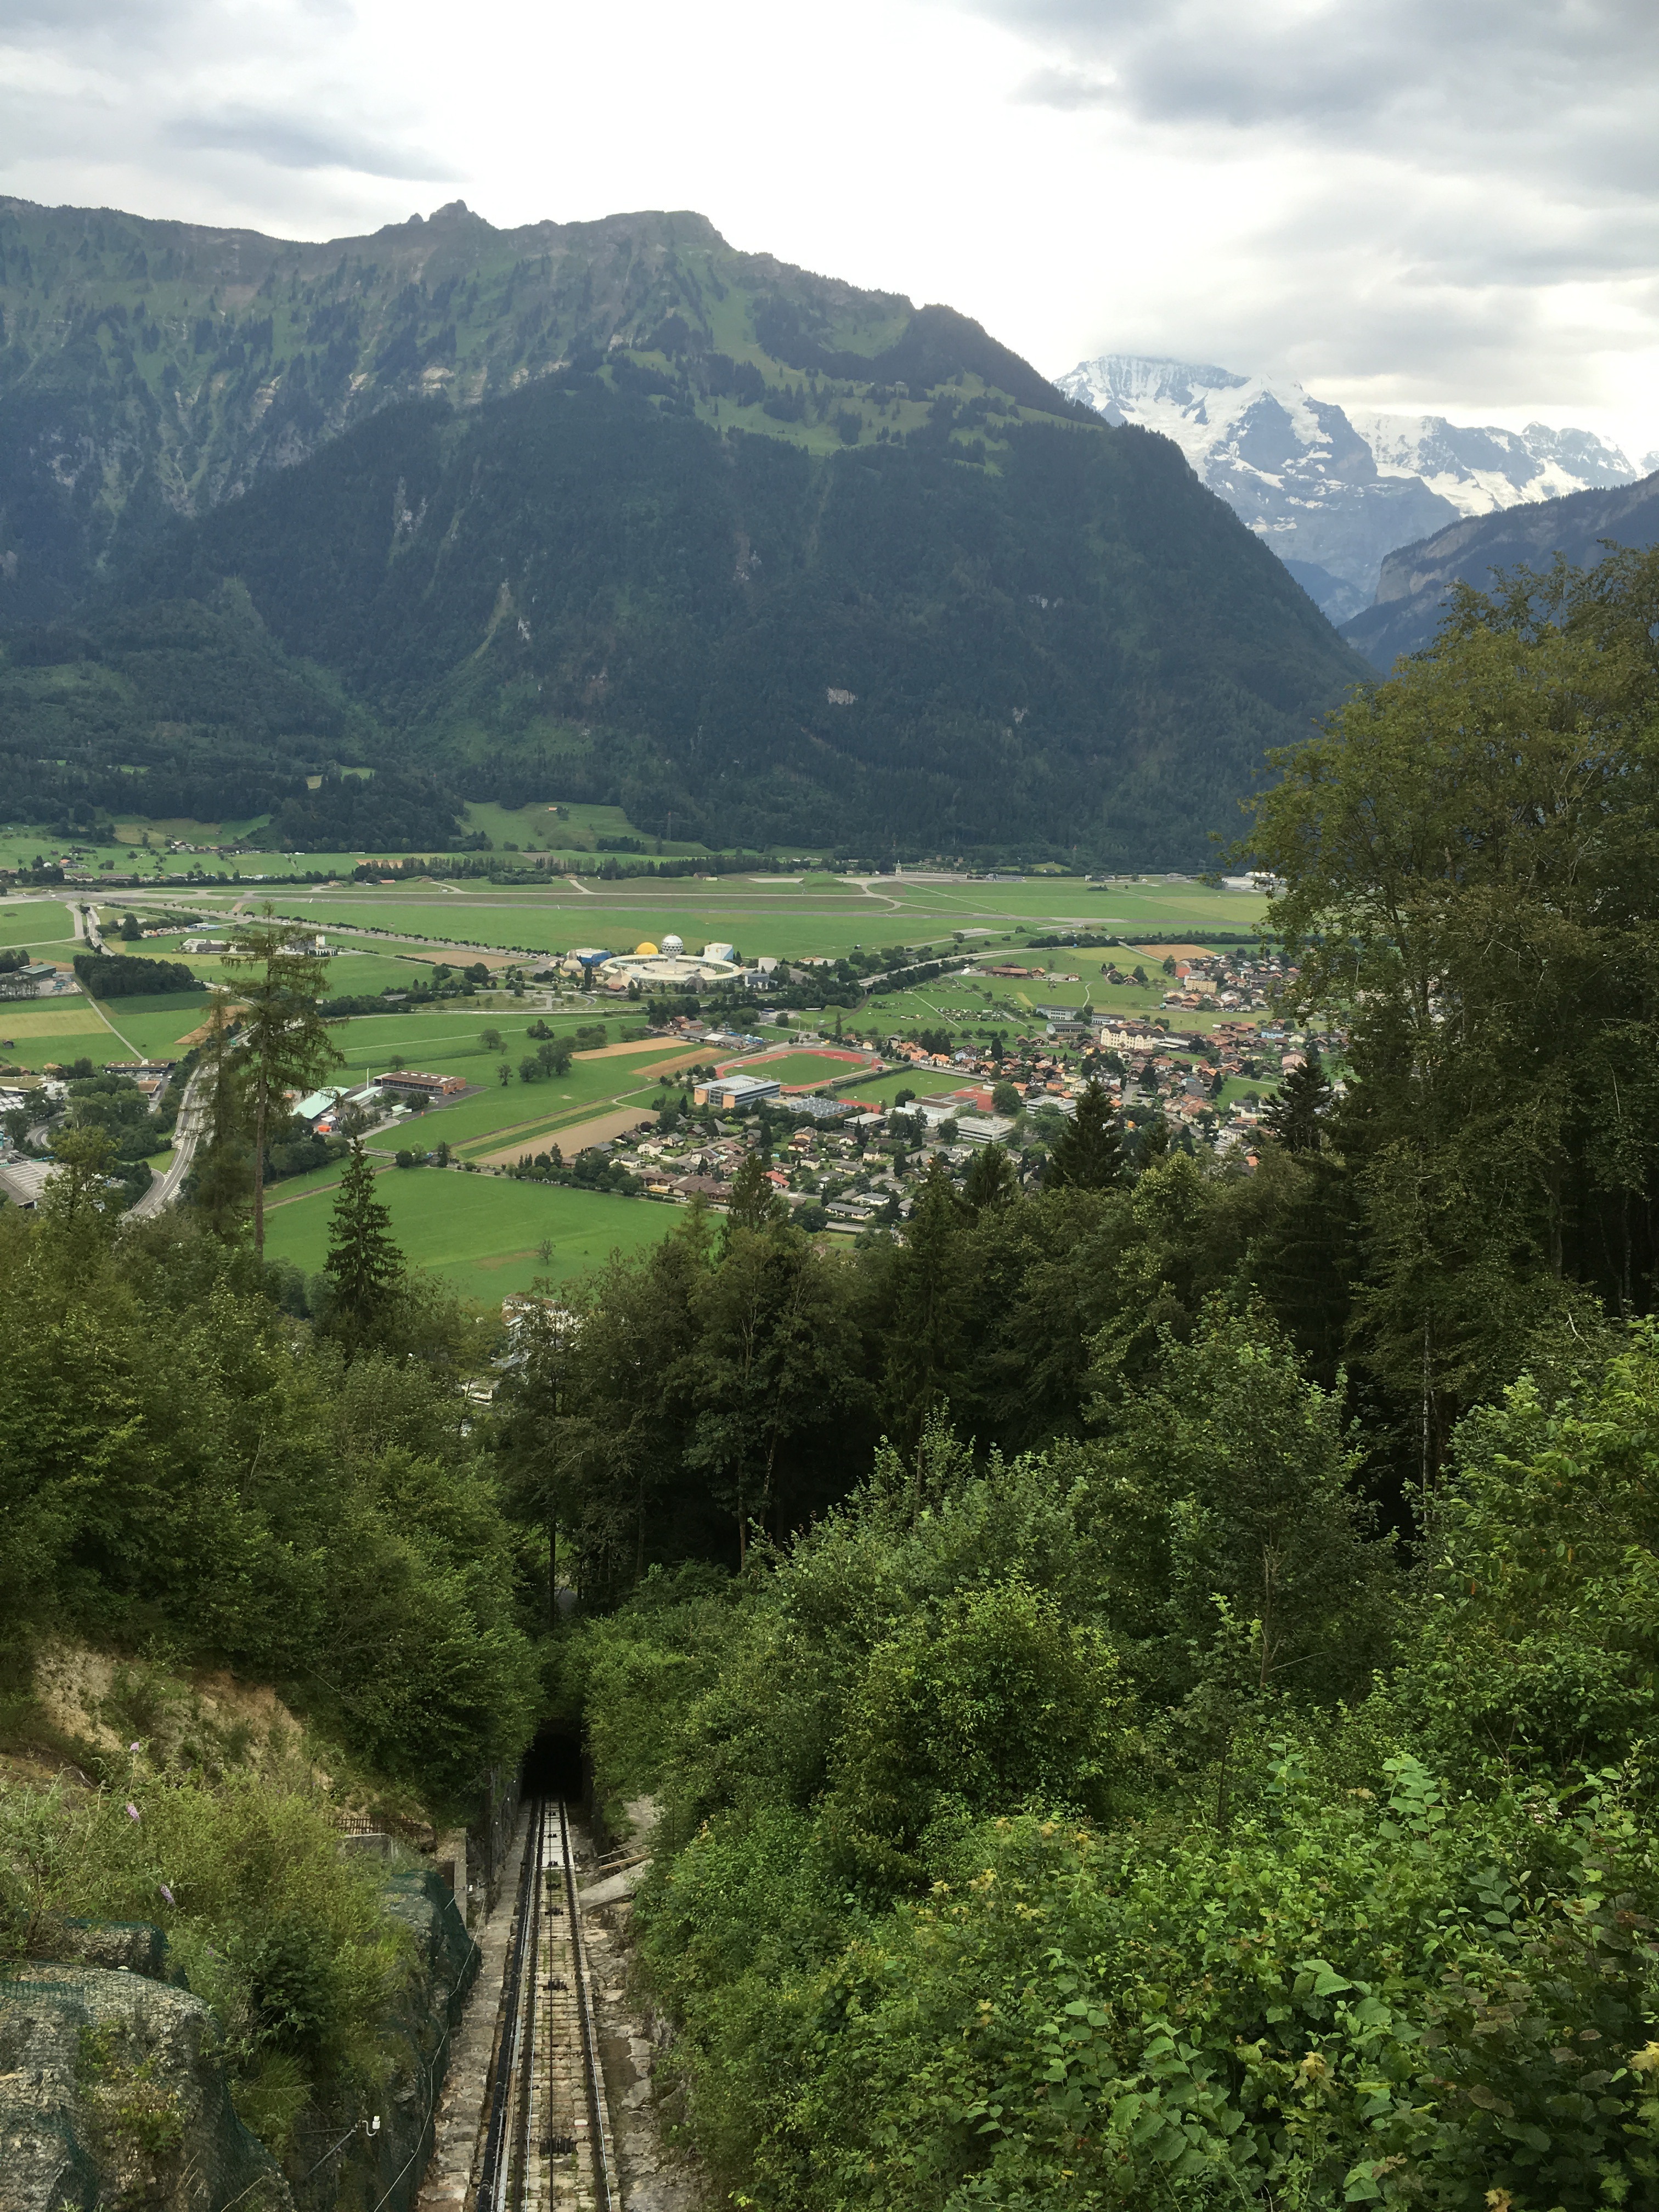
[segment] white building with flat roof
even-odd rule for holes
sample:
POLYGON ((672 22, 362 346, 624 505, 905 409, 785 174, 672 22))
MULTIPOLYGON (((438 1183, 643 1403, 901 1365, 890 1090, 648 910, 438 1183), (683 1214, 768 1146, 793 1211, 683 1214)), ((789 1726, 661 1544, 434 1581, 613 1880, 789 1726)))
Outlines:
POLYGON ((780 1097, 781 1087, 780 1080, 738 1073, 712 1078, 697 1086, 693 1094, 695 1104, 710 1106, 717 1111, 741 1111, 766 1099, 780 1097))

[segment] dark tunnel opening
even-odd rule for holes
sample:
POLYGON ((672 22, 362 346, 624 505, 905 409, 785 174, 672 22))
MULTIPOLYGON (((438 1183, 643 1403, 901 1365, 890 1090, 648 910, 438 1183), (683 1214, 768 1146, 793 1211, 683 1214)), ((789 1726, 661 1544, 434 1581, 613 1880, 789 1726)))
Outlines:
POLYGON ((545 1721, 538 1729, 524 1758, 521 1771, 521 1792, 527 1800, 562 1798, 575 1806, 584 1797, 584 1776, 581 1741, 578 1731, 566 1723, 545 1721))

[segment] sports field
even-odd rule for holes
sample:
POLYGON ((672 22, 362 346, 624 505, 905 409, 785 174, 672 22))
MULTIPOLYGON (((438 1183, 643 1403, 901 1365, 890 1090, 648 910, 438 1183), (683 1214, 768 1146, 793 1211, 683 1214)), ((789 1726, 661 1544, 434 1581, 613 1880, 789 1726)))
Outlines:
POLYGON ((975 1080, 965 1070, 950 1071, 936 1068, 907 1068, 864 1080, 847 1088, 843 1094, 849 1101, 871 1107, 892 1105, 900 1090, 921 1098, 952 1092, 975 1080))
POLYGON ((787 1089, 817 1087, 836 1078, 849 1078, 856 1074, 859 1060, 851 1054, 807 1051, 767 1054, 727 1065, 778 1082, 787 1089))
MULTIPOLYGON (((493 1304, 511 1292, 527 1291, 538 1276, 561 1282, 605 1263, 613 1250, 633 1252, 659 1241, 684 1218, 683 1210, 661 1204, 452 1170, 392 1170, 377 1177, 375 1189, 391 1210, 392 1234, 406 1255, 468 1296, 493 1304)), ((309 1275, 324 1266, 336 1170, 325 1180, 306 1179, 309 1194, 297 1195, 294 1185, 276 1186, 267 1218, 267 1256, 294 1262, 309 1275)))

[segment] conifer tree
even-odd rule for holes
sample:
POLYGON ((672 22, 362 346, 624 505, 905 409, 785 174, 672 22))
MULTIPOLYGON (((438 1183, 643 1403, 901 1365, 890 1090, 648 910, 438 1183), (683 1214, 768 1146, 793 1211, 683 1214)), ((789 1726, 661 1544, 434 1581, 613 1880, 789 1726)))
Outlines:
POLYGON ((295 926, 268 920, 240 930, 223 965, 248 975, 238 992, 244 1005, 238 1072, 247 1104, 253 1147, 252 1193, 255 1252, 263 1258, 265 1150, 270 1132, 285 1116, 285 1093, 313 1085, 329 1067, 341 1065, 341 1056, 331 1042, 318 1003, 325 982, 329 962, 298 950, 302 933, 295 926))
POLYGON ((891 1327, 883 1388, 892 1433, 908 1448, 915 1443, 941 1400, 951 1398, 965 1369, 973 1287, 962 1266, 964 1215, 944 1158, 935 1155, 920 1182, 907 1224, 904 1245, 894 1265, 891 1327))
POLYGON ((1018 1182, 1010 1157, 1004 1147, 993 1142, 980 1148, 971 1164, 963 1188, 963 1203, 975 1218, 988 1208, 994 1209, 1007 1205, 1018 1194, 1018 1182))
POLYGON ((355 1138, 331 1218, 328 1255, 323 1273, 330 1287, 329 1331, 354 1350, 372 1338, 385 1316, 405 1268, 403 1255, 392 1236, 390 1210, 374 1194, 374 1176, 360 1139, 355 1138))
POLYGON ((238 1078, 234 1014, 228 994, 218 991, 210 1008, 194 1106, 201 1118, 202 1130, 190 1180, 190 1200, 215 1236, 228 1243, 240 1235, 252 1186, 252 1160, 246 1125, 245 1102, 238 1078))
POLYGON ((1097 1078, 1091 1078, 1076 1104, 1074 1115, 1054 1143, 1045 1176, 1046 1188, 1103 1190, 1116 1185, 1121 1176, 1121 1138, 1109 1093, 1097 1078))
POLYGON ((1316 1046, 1310 1042, 1303 1064, 1292 1069, 1263 1118, 1263 1123, 1286 1150, 1297 1152, 1317 1152, 1322 1148, 1323 1123, 1332 1101, 1332 1089, 1316 1046))
POLYGON ((748 1152, 733 1179, 727 1203, 727 1235, 738 1229, 758 1231, 782 1219, 787 1210, 767 1176, 763 1149, 748 1152))

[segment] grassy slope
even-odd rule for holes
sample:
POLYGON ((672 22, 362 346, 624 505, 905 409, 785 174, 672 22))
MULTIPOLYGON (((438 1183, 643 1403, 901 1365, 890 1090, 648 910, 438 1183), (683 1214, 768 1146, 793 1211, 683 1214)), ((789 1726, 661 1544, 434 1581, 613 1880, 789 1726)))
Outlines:
MULTIPOLYGON (((392 1211, 392 1232, 405 1252, 466 1294, 493 1303, 511 1292, 528 1290, 536 1276, 562 1282, 603 1263, 613 1249, 631 1251, 659 1240, 679 1219, 678 1212, 659 1204, 480 1175, 424 1169, 407 1173, 393 1169, 377 1179, 376 1189, 392 1211), (550 1260, 543 1261, 537 1249, 546 1239, 555 1247, 550 1260)), ((338 1177, 332 1174, 315 1182, 317 1194, 297 1200, 289 1186, 282 1186, 268 1220, 267 1249, 271 1258, 292 1261, 308 1273, 320 1268, 326 1254, 330 1188, 338 1177)))

